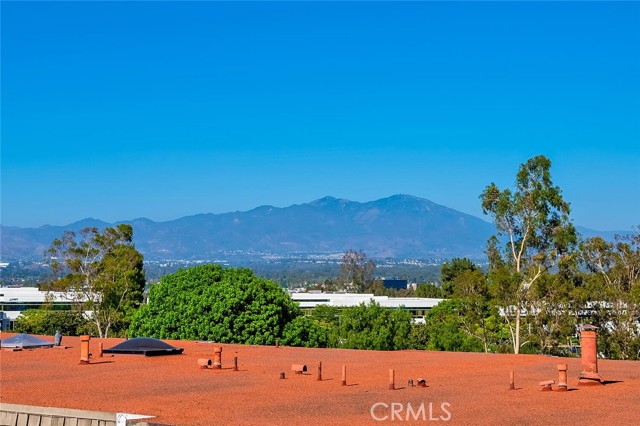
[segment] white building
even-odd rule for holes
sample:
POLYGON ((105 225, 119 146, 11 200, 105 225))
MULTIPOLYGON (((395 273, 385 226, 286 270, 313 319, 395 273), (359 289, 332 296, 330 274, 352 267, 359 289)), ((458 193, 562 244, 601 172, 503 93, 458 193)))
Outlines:
MULTIPOLYGON (((426 312, 445 299, 405 297, 375 296, 372 294, 332 293, 290 293, 291 298, 300 304, 300 308, 304 311, 310 311, 317 306, 322 304, 337 307, 348 307, 357 306, 363 303, 368 304, 373 301, 383 307, 390 308, 402 308, 410 311, 414 318, 414 322, 423 323, 426 312)), ((41 291, 34 287, 0 287, 0 317, 2 330, 11 330, 16 319, 24 310, 41 308, 44 304, 53 304, 59 309, 70 309, 74 298, 72 293, 52 292, 41 291)), ((85 313, 90 316, 90 311, 85 313)))
POLYGON ((58 292, 44 292, 35 287, 0 287, 0 329, 5 330, 9 330, 13 329, 13 323, 22 312, 29 309, 35 309, 40 308, 46 304, 52 304, 59 309, 70 309, 72 304, 73 294, 58 292))
POLYGON ((337 307, 351 307, 360 305, 362 303, 369 304, 373 301, 382 307, 391 308, 402 308, 411 311, 415 323, 424 323, 424 318, 427 311, 445 299, 429 298, 375 296, 371 294, 331 293, 317 293, 289 293, 294 301, 299 302, 300 308, 304 311, 309 311, 319 305, 325 305, 337 307))

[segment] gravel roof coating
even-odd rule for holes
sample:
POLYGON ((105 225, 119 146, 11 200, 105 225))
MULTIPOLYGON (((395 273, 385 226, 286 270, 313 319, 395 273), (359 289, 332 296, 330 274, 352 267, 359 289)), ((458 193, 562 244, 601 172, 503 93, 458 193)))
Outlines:
MULTIPOLYGON (((214 344, 185 341, 168 341, 172 345, 184 348, 184 355, 167 357, 146 357, 123 355, 92 358, 90 365, 80 365, 80 344, 78 338, 65 336, 64 341, 69 349, 40 349, 17 352, 0 351, 0 402, 151 415, 158 416, 154 421, 179 425, 283 425, 304 426, 327 425, 349 426, 402 425, 476 426, 489 425, 637 425, 640 405, 640 362, 599 360, 599 372, 607 382, 605 386, 577 387, 581 359, 526 355, 511 355, 417 351, 398 351, 394 352, 229 345, 223 344, 222 370, 202 369, 196 364, 199 358, 213 359, 214 344), (568 363, 570 392, 540 392, 539 381, 558 379, 557 363, 568 363), (413 411, 425 406, 425 417, 407 419, 409 403, 413 411), (307 364, 309 373, 294 376, 291 364, 307 364), (427 379, 428 388, 407 386, 408 380, 427 379), (388 390, 389 371, 395 369, 396 391, 388 390), (508 391, 510 370, 515 371, 516 391, 508 391), (346 364, 348 386, 341 386, 341 366, 346 364), (316 381, 317 361, 322 361, 323 381, 316 381), (240 372, 231 371, 233 356, 238 356, 240 372), (393 406, 402 419, 391 419, 393 406), (451 415, 449 421, 429 419, 447 416, 447 411, 451 415), (286 372, 286 380, 279 380, 280 372, 286 372)), ((99 341, 107 348, 124 340, 120 339, 91 339, 90 351, 96 355, 99 341)))

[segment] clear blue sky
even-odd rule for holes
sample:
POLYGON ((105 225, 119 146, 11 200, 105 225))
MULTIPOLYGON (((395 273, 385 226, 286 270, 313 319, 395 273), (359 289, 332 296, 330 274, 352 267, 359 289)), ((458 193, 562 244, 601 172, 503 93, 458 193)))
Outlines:
POLYGON ((142 217, 163 221, 200 213, 246 210, 265 204, 285 207, 329 195, 364 202, 400 193, 415 195, 481 217, 479 194, 493 180, 501 187, 512 186, 518 165, 538 153, 551 157, 553 177, 572 206, 574 223, 601 230, 628 230, 640 220, 640 3, 410 2, 406 3, 206 2, 1 2, 2 141, 1 224, 15 226, 65 225, 89 216, 111 222, 142 217))

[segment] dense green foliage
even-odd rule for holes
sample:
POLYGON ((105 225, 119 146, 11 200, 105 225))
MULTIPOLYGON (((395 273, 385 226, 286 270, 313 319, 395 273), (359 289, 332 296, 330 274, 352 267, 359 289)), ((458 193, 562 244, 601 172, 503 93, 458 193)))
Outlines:
POLYGON ((14 332, 23 333, 45 335, 54 335, 58 329, 64 335, 71 335, 75 336, 87 333, 91 333, 93 330, 92 324, 78 311, 43 309, 31 309, 24 312, 19 316, 14 325, 14 332))
POLYGON ((411 325, 411 315, 408 311, 401 309, 391 309, 382 307, 375 303, 367 304, 361 304, 355 307, 347 307, 342 310, 337 328, 337 347, 355 349, 396 350, 408 348, 411 325))
POLYGON ((282 338, 282 344, 287 346, 308 347, 318 347, 323 348, 329 346, 329 327, 321 325, 321 322, 309 316, 299 316, 284 326, 282 338))
POLYGON ((314 347, 332 347, 387 350, 403 349, 408 347, 411 328, 411 313, 401 309, 387 309, 374 304, 339 309, 326 306, 318 306, 311 316, 301 316, 299 308, 277 284, 254 276, 249 269, 223 268, 217 265, 202 265, 165 276, 159 283, 152 286, 149 295, 149 302, 138 310, 129 330, 131 336, 144 336, 173 339, 206 340, 229 343, 274 344, 277 339, 284 345, 314 347))
POLYGON ((130 335, 174 339, 204 340, 228 343, 263 344, 274 344, 276 340, 282 337, 285 326, 300 314, 298 307, 283 290, 274 282, 257 277, 248 269, 223 268, 218 265, 202 265, 177 272, 163 277, 159 283, 151 286, 149 293, 149 302, 138 310, 129 329, 130 335))
POLYGON ((447 300, 432 308, 425 319, 426 324, 421 327, 425 327, 428 338, 424 349, 452 351, 482 351, 482 346, 480 342, 462 330, 461 307, 461 302, 454 300, 447 300))
POLYGON ((605 356, 622 359, 640 359, 640 270, 640 227, 638 227, 635 234, 617 237, 615 242, 607 242, 598 237, 587 240, 581 246, 581 259, 592 275, 587 278, 588 291, 591 301, 591 311, 595 324, 600 327, 599 349, 605 356))
POLYGON ((449 262, 445 262, 441 267, 440 274, 442 286, 442 291, 445 297, 451 297, 454 292, 454 280, 462 273, 466 271, 474 272, 480 269, 470 260, 466 258, 454 258, 449 262))
POLYGON ((424 325, 414 325, 411 334, 411 347, 417 349, 445 350, 450 351, 472 351, 505 352, 504 344, 508 339, 508 332, 490 295, 487 278, 477 266, 467 259, 453 259, 452 263, 445 263, 442 267, 442 281, 450 298, 442 302, 427 312, 424 325))
POLYGON ((403 309, 391 309, 382 307, 375 303, 365 304, 363 303, 357 306, 341 308, 320 305, 313 310, 312 318, 326 331, 328 339, 328 346, 339 348, 385 350, 397 350, 410 348, 411 314, 403 309))
POLYGON ((71 292, 76 298, 75 303, 81 306, 82 310, 91 311, 91 319, 94 323, 100 337, 108 337, 110 332, 120 334, 126 330, 133 314, 143 301, 143 294, 146 283, 143 266, 143 257, 135 248, 132 242, 133 230, 131 226, 126 224, 120 224, 113 228, 106 228, 100 231, 96 228, 85 228, 78 234, 67 230, 62 237, 54 240, 48 252, 53 272, 58 277, 46 286, 48 290, 71 292))
POLYGON ((412 296, 414 297, 431 298, 445 298, 446 296, 445 292, 443 291, 442 287, 436 285, 432 283, 424 283, 422 284, 418 284, 414 293, 412 296))
MULTIPOLYGON (((385 350, 416 349, 462 351, 513 352, 514 330, 501 314, 521 300, 523 312, 521 353, 538 353, 570 355, 572 346, 578 344, 578 325, 590 323, 600 326, 600 351, 609 358, 640 359, 640 340, 637 329, 640 259, 638 250, 639 236, 622 236, 616 245, 593 239, 584 242, 573 262, 563 262, 555 270, 542 272, 523 295, 518 293, 523 276, 513 271, 506 262, 494 264, 486 274, 468 259, 454 259, 442 266, 442 281, 450 298, 426 313, 425 324, 412 324, 410 312, 400 309, 387 309, 374 304, 343 308, 320 305, 308 316, 302 316, 289 297, 273 283, 255 277, 249 270, 224 268, 209 265, 178 272, 165 278, 151 289, 150 304, 139 310, 131 335, 151 335, 163 338, 185 338, 250 343, 273 343, 277 338, 283 345, 385 350), (274 310, 268 303, 275 300, 288 307, 274 310), (264 312, 289 312, 267 318, 264 312), (274 291, 276 295, 266 296, 257 293, 274 291), (610 309, 618 305, 625 309, 610 309)), ((424 297, 443 296, 445 290, 432 284, 420 284, 414 294, 424 297)))
POLYGON ((523 313, 520 319, 522 327, 520 352, 560 355, 572 355, 572 347, 579 345, 579 326, 586 324, 599 326, 598 351, 607 358, 622 359, 640 359, 640 232, 635 234, 617 237, 616 242, 607 242, 597 237, 583 241, 578 252, 568 262, 563 262, 553 271, 542 271, 523 295, 519 289, 522 284, 522 275, 515 272, 505 264, 492 267, 486 276, 477 268, 459 268, 456 273, 443 280, 451 293, 451 298, 428 311, 425 326, 415 325, 411 334, 411 347, 441 350, 464 351, 513 352, 514 331, 512 315, 501 316, 498 309, 507 312, 519 303, 523 313))

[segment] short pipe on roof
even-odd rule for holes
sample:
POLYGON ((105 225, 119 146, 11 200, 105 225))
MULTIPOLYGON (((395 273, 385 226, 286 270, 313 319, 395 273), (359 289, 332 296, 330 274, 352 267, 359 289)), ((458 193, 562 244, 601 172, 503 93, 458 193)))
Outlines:
POLYGON ((552 385, 556 382, 553 380, 546 380, 548 381, 543 381, 538 384, 541 386, 542 386, 541 391, 552 391, 552 385))
POLYGON ((222 367, 222 347, 214 347, 213 349, 214 355, 213 368, 217 369, 221 369, 222 367))
POLYGON ((307 366, 304 364, 294 364, 291 366, 291 370, 295 372, 297 374, 301 374, 308 371, 307 366))
POLYGON ((206 369, 213 364, 211 359, 207 359, 201 358, 197 360, 197 364, 203 369, 206 369))
POLYGON ((565 363, 559 363, 561 364, 557 364, 557 367, 559 376, 558 383, 558 391, 566 391, 568 390, 567 381, 567 375, 568 365, 565 363))
POLYGON ((91 337, 88 335, 84 335, 80 336, 80 364, 87 364, 90 362, 89 343, 91 337))

